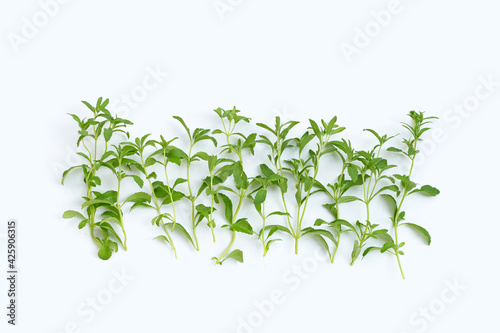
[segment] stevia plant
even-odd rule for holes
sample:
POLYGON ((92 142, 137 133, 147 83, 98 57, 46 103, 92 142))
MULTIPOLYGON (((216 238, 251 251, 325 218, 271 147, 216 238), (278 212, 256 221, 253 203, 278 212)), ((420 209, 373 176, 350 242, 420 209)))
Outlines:
POLYGON ((218 195, 220 188, 218 185, 224 182, 229 174, 221 171, 221 167, 225 165, 224 163, 232 163, 233 161, 229 159, 220 158, 216 155, 210 155, 205 152, 198 152, 196 155, 201 159, 206 161, 208 165, 209 175, 202 182, 197 194, 198 198, 205 190, 206 195, 210 197, 210 207, 203 204, 199 204, 195 207, 197 212, 195 217, 197 226, 204 218, 207 222, 207 225, 211 230, 213 242, 216 241, 214 229, 216 226, 213 214, 216 211, 215 204, 218 200, 218 195))
MULTIPOLYGON (((155 157, 159 152, 163 152, 163 148, 156 149, 158 142, 149 138, 150 134, 145 135, 136 139, 132 142, 127 143, 138 157, 140 161, 134 164, 135 168, 141 172, 145 176, 150 188, 151 194, 143 192, 136 195, 135 202, 131 209, 139 207, 144 207, 154 209, 157 214, 151 221, 152 225, 160 226, 164 231, 166 235, 160 235, 154 238, 159 239, 164 241, 171 246, 174 253, 175 258, 177 258, 177 252, 169 228, 173 227, 175 220, 171 214, 162 212, 162 207, 171 203, 171 198, 168 191, 164 183, 156 180, 158 176, 155 171, 149 172, 147 168, 158 163, 155 157), (154 149, 154 151, 148 153, 147 149, 149 150, 154 149), (150 203, 153 202, 154 206, 150 203)), ((189 234, 178 224, 177 229, 181 229, 187 236, 190 240, 189 234)), ((172 195, 179 200, 182 195, 176 192, 172 195)), ((168 144, 162 137, 162 143, 168 146, 168 144)))
MULTIPOLYGON (((275 117, 275 122, 274 129, 267 125, 262 123, 257 123, 256 125, 264 129, 272 134, 271 138, 265 135, 259 135, 260 139, 256 142, 269 146, 271 153, 267 155, 271 167, 265 164, 261 164, 260 167, 263 174, 267 179, 275 178, 277 180, 273 180, 279 188, 284 211, 284 217, 286 215, 287 227, 284 227, 277 225, 276 228, 268 226, 269 232, 276 232, 275 229, 286 232, 294 237, 292 219, 285 196, 288 190, 288 180, 284 173, 285 169, 283 166, 285 162, 283 156, 287 149, 293 148, 294 139, 288 137, 291 130, 300 122, 296 121, 290 121, 282 123, 280 117, 275 117)), ((261 236, 267 239, 263 234, 261 236)))
POLYGON ((112 116, 106 107, 109 103, 109 99, 103 100, 101 96, 94 106, 85 101, 81 101, 92 113, 91 117, 82 119, 74 114, 69 114, 79 125, 79 137, 77 141, 77 147, 83 147, 82 151, 76 152, 79 156, 83 157, 86 163, 72 167, 64 172, 61 181, 63 185, 68 174, 73 170, 81 169, 83 176, 83 180, 86 186, 86 193, 82 207, 83 213, 73 210, 68 210, 63 214, 63 218, 79 218, 81 223, 77 226, 81 229, 88 225, 90 229, 90 236, 99 247, 98 256, 104 260, 110 259, 112 253, 118 251, 118 241, 126 250, 126 236, 123 223, 122 204, 120 204, 119 193, 121 180, 130 176, 122 172, 120 166, 115 163, 117 155, 122 161, 128 153, 115 146, 116 151, 109 151, 109 143, 115 133, 122 133, 128 138, 129 134, 125 130, 125 126, 133 124, 128 120, 112 116), (102 166, 109 167, 118 178, 118 191, 99 192, 94 190, 101 185, 100 171, 102 166), (124 242, 120 237, 109 222, 114 222, 120 226, 124 235, 124 242), (101 209, 103 218, 97 217, 99 207, 101 209))
POLYGON ((186 161, 186 179, 179 178, 177 181, 187 183, 188 190, 188 194, 186 197, 191 203, 191 216, 193 240, 193 246, 198 252, 199 248, 199 242, 196 233, 196 229, 200 220, 197 216, 199 211, 196 208, 196 200, 201 193, 195 196, 192 187, 192 181, 190 176, 191 166, 192 163, 200 160, 200 158, 193 150, 196 144, 203 141, 210 140, 217 148, 217 142, 215 138, 209 135, 210 131, 209 129, 197 128, 191 133, 191 131, 182 118, 178 116, 174 116, 173 118, 180 122, 188 135, 189 141, 189 148, 188 153, 184 153, 183 159, 186 161))
POLYGON ((250 182, 247 175, 244 170, 243 157, 243 150, 248 149, 253 156, 256 143, 256 132, 246 136, 239 132, 235 132, 235 128, 240 121, 250 122, 249 118, 239 115, 240 111, 235 108, 228 110, 218 109, 213 110, 220 118, 223 129, 215 129, 212 134, 222 134, 225 138, 226 144, 222 146, 221 153, 225 153, 238 156, 231 163, 221 167, 217 174, 221 179, 225 179, 232 175, 234 180, 234 187, 219 185, 217 192, 218 200, 221 200, 224 205, 224 215, 228 224, 221 227, 228 227, 231 232, 231 239, 230 243, 224 252, 218 257, 213 257, 217 264, 221 264, 228 259, 233 259, 243 263, 243 252, 238 249, 231 251, 234 244, 237 232, 253 235, 254 231, 247 218, 239 218, 239 214, 250 187, 250 182), (237 197, 237 203, 234 210, 233 200, 229 197, 234 195, 237 197))
POLYGON ((268 252, 271 244, 282 239, 273 237, 278 231, 290 234, 295 240, 295 251, 298 252, 298 240, 305 235, 313 235, 326 250, 333 264, 343 233, 352 232, 356 238, 351 255, 351 265, 360 257, 377 250, 395 255, 402 277, 404 276, 400 258, 404 244, 398 234, 399 226, 407 226, 419 233, 430 244, 430 235, 422 226, 405 221, 404 203, 410 194, 421 193, 431 196, 439 195, 439 190, 429 185, 419 187, 412 179, 418 143, 435 117, 425 117, 422 112, 410 111, 411 123, 402 123, 410 135, 402 140, 405 149, 391 147, 386 150, 408 158, 410 166, 407 174, 387 173, 394 167, 381 154, 387 142, 392 138, 367 129, 379 141, 372 149, 356 151, 349 140, 331 141, 332 136, 344 130, 336 124, 336 116, 328 122, 323 120, 319 124, 310 119, 307 131, 297 138, 289 138, 290 132, 299 122, 293 121, 283 123, 277 116, 273 128, 261 123, 256 124, 273 136, 251 134, 247 136, 235 130, 240 121, 250 123, 250 118, 241 116, 236 108, 229 110, 215 109, 223 128, 214 130, 211 134, 223 135, 225 142, 219 155, 212 155, 204 151, 194 151, 199 141, 210 140, 217 148, 217 141, 211 135, 209 129, 198 128, 191 132, 182 118, 174 117, 185 129, 190 142, 187 154, 172 143, 179 138, 154 140, 147 134, 130 142, 121 140, 130 138, 126 128, 132 122, 112 115, 106 108, 110 101, 99 98, 94 106, 83 101, 93 115, 82 119, 71 113, 80 128, 77 146, 82 150, 76 153, 84 159, 84 163, 70 168, 63 173, 62 184, 72 170, 81 170, 86 190, 81 211, 69 210, 62 214, 64 218, 79 218, 79 229, 89 226, 91 238, 99 247, 98 256, 106 261, 121 247, 127 251, 127 235, 125 227, 124 206, 131 203, 131 209, 146 207, 157 211, 151 223, 162 228, 166 234, 157 237, 170 245, 177 256, 172 236, 173 231, 184 235, 195 249, 199 249, 196 228, 205 220, 215 242, 215 217, 216 205, 223 207, 226 224, 221 227, 231 230, 231 242, 221 255, 213 258, 218 265, 231 258, 243 263, 243 252, 238 249, 233 250, 237 232, 256 235, 262 245, 264 257, 268 252), (303 227, 309 198, 317 192, 322 192, 331 200, 323 205, 332 215, 332 222, 317 218, 312 227, 303 227), (269 164, 260 164, 260 175, 248 177, 243 162, 243 153, 246 149, 253 155, 257 141, 270 147, 269 164), (379 195, 391 202, 393 235, 376 223, 370 213, 374 201, 379 195), (321 157, 330 153, 337 154, 341 161, 340 174, 325 186, 318 181, 321 157), (350 223, 340 214, 343 204, 354 201, 363 202, 366 212, 365 222, 350 223), (192 236, 179 221, 175 203, 186 197, 191 203, 192 236), (192 162, 205 161, 209 173, 202 181, 198 191, 193 191, 191 175, 192 162), (245 202, 251 202, 261 219, 261 229, 255 232, 247 217, 240 217, 245 202), (266 203, 273 188, 278 188, 284 211, 267 212, 266 203), (150 193, 140 191, 125 197, 122 192, 123 184, 129 178, 142 188, 146 179, 149 185, 150 193), (172 179, 169 175, 169 167, 186 165, 186 178, 172 179), (288 202, 286 196, 291 178, 295 187, 295 205, 288 202), (286 225, 269 224, 268 219, 275 215, 286 217, 286 225), (210 203, 206 205, 196 201, 205 192, 210 203), (351 190, 362 185, 362 196, 356 197, 351 190), (106 168, 115 179, 111 184, 106 177, 106 168), (186 184, 188 194, 179 190, 180 184, 186 184), (292 150, 295 155, 288 159, 283 155, 292 150), (315 149, 308 148, 312 143, 316 145, 315 149), (381 244, 371 244, 374 239, 381 244), (295 217, 289 213, 295 209, 295 217))
POLYGON ((430 245, 431 241, 431 237, 428 231, 423 227, 419 225, 405 221, 405 212, 402 208, 406 198, 415 193, 422 193, 429 196, 437 196, 440 192, 438 189, 429 185, 424 185, 418 188, 416 183, 411 180, 412 173, 414 169, 415 159, 420 150, 416 149, 423 134, 431 128, 425 126, 431 123, 433 119, 437 119, 437 117, 425 117, 423 112, 411 111, 408 115, 412 120, 411 124, 403 123, 403 127, 410 133, 408 138, 403 139, 405 150, 395 147, 391 147, 386 150, 397 153, 402 155, 409 159, 410 163, 408 174, 394 174, 393 177, 397 180, 396 195, 386 194, 382 195, 391 203, 393 214, 390 218, 393 224, 394 238, 390 237, 388 241, 379 249, 382 253, 387 252, 396 256, 399 268, 403 279, 405 278, 401 264, 400 255, 404 255, 404 252, 400 249, 404 246, 405 242, 400 242, 398 235, 398 228, 401 226, 408 226, 424 237, 427 244, 430 245))
POLYGON ((184 183, 186 180, 182 178, 177 178, 171 187, 171 183, 168 170, 168 165, 172 163, 180 166, 182 161, 186 156, 183 151, 171 144, 179 138, 174 138, 168 141, 160 134, 160 141, 155 141, 159 148, 155 152, 148 157, 146 164, 150 165, 159 164, 161 165, 164 173, 165 184, 157 179, 153 184, 157 197, 164 200, 161 205, 166 205, 170 204, 172 208, 172 216, 171 220, 172 226, 172 231, 174 230, 177 223, 177 213, 175 207, 175 203, 185 197, 183 193, 174 189, 180 184, 184 183))
MULTIPOLYGON (((395 165, 389 165, 387 160, 380 156, 383 145, 395 136, 380 135, 375 131, 371 129, 365 129, 377 138, 378 142, 371 150, 357 152, 357 160, 361 162, 361 166, 357 166, 363 189, 363 197, 357 199, 364 203, 366 210, 366 217, 365 224, 357 220, 356 224, 348 227, 355 233, 357 238, 354 243, 353 249, 351 255, 351 265, 353 265, 370 239, 376 239, 387 236, 388 229, 384 229, 378 228, 381 224, 372 223, 372 219, 370 215, 370 205, 376 197, 389 191, 396 191, 398 187, 394 184, 394 178, 387 175, 387 171, 395 167, 395 165)), ((363 257, 376 248, 374 247, 368 247, 363 253, 363 257)))
MULTIPOLYGON (((144 182, 139 176, 132 174, 128 174, 124 171, 124 167, 130 169, 136 162, 128 157, 134 154, 134 150, 129 147, 131 146, 113 145, 114 150, 109 152, 110 159, 102 162, 103 166, 108 168, 114 175, 117 181, 117 187, 116 191, 112 190, 104 193, 94 200, 107 200, 108 205, 104 205, 105 211, 101 213, 102 216, 106 216, 99 224, 100 228, 105 229, 114 236, 118 240, 125 250, 127 250, 127 235, 124 227, 123 214, 122 208, 125 203, 130 202, 135 202, 135 198, 141 196, 140 191, 131 195, 121 204, 120 197, 122 182, 127 178, 132 178, 142 189, 144 182), (113 222, 119 225, 123 234, 123 241, 113 228, 108 222, 113 222), (114 202, 114 206, 110 204, 114 202)), ((96 202, 102 204, 104 202, 96 202)))
POLYGON ((304 235, 311 235, 315 237, 328 253, 331 264, 335 259, 337 251, 340 245, 341 236, 344 232, 348 232, 355 229, 351 223, 340 217, 340 204, 352 202, 360 199, 351 195, 347 195, 350 190, 354 187, 362 184, 362 178, 355 163, 357 155, 350 142, 343 139, 340 141, 332 141, 333 150, 340 158, 342 162, 341 172, 334 183, 329 183, 326 187, 318 181, 314 184, 318 188, 330 198, 331 202, 322 205, 333 215, 333 221, 327 222, 322 219, 317 219, 314 224, 315 228, 311 227, 304 230, 304 235), (328 240, 334 245, 331 250, 328 240))
POLYGON ((298 157, 284 161, 290 166, 282 169, 291 173, 295 181, 295 197, 297 210, 295 220, 295 228, 292 227, 289 231, 295 240, 295 253, 298 253, 299 240, 303 235, 308 233, 311 230, 302 227, 306 211, 310 196, 320 191, 315 185, 320 167, 320 161, 322 156, 333 151, 332 145, 330 137, 341 132, 346 128, 337 126, 337 118, 336 116, 327 122, 321 119, 321 126, 317 124, 314 120, 309 120, 311 133, 308 129, 300 138, 294 138, 295 144, 298 149, 298 157), (308 149, 308 157, 304 157, 304 150, 313 139, 316 139, 316 150, 308 149))
POLYGON ((254 232, 262 243, 263 249, 263 256, 266 256, 271 244, 277 241, 281 241, 281 239, 277 238, 270 239, 278 230, 283 232, 290 233, 289 229, 281 225, 271 225, 265 224, 268 218, 274 215, 287 216, 290 214, 279 211, 274 211, 270 213, 266 213, 266 200, 268 193, 268 188, 272 186, 280 186, 283 182, 284 177, 274 172, 265 164, 261 164, 260 167, 263 176, 257 176, 253 178, 252 183, 258 186, 248 197, 253 203, 255 208, 262 220, 262 228, 258 233, 254 232))

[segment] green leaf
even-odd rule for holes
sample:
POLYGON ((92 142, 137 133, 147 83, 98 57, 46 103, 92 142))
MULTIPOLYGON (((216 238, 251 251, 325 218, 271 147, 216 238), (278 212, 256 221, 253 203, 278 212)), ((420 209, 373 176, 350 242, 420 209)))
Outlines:
POLYGON ((382 197, 387 198, 390 203, 392 204, 393 212, 395 213, 397 209, 397 204, 396 200, 392 195, 388 194, 381 194, 382 197))
POLYGON ((314 224, 314 226, 321 226, 322 224, 326 224, 328 223, 324 220, 319 218, 317 219, 316 220, 314 224))
POLYGON ((262 123, 256 123, 256 125, 267 130, 268 131, 274 134, 275 136, 276 134, 276 132, 267 125, 262 123))
POLYGON ((267 194, 267 190, 263 189, 260 189, 255 196, 254 203, 255 204, 257 205, 258 204, 260 205, 261 204, 265 201, 267 194))
POLYGON ((253 234, 253 230, 250 224, 248 223, 247 218, 241 218, 232 225, 230 226, 230 230, 248 234, 252 235, 253 234))
POLYGON ((233 218, 233 214, 232 210, 233 208, 231 200, 225 195, 221 193, 218 193, 218 195, 222 200, 225 206, 225 217, 227 221, 231 223, 233 218))
POLYGON ((385 191, 392 191, 398 193, 399 191, 399 187, 396 185, 389 185, 381 188, 370 198, 373 198, 377 196, 377 195, 385 191))
POLYGON ((430 196, 435 196, 439 194, 440 192, 438 189, 429 185, 424 185, 417 191, 422 192, 430 196))
POLYGON ((333 236, 332 233, 326 230, 320 229, 316 229, 309 227, 310 228, 305 228, 303 231, 303 235, 311 234, 312 235, 322 235, 320 236, 326 237, 335 243, 336 243, 336 241, 333 236))
POLYGON ((112 137, 113 131, 111 128, 105 128, 103 132, 105 141, 107 142, 110 141, 111 137, 112 137))
POLYGON ((210 214, 211 208, 202 204, 199 204, 195 207, 197 212, 203 216, 203 217, 208 219, 210 214))
POLYGON ((77 165, 79 166, 75 166, 71 167, 63 172, 63 175, 61 180, 61 184, 65 185, 64 184, 65 178, 66 178, 69 172, 77 168, 82 168, 86 166, 84 165, 77 165))
POLYGON ((210 159, 210 155, 205 152, 200 152, 196 153, 193 157, 198 157, 202 159, 203 160, 208 161, 210 159))
POLYGON ((317 124, 314 120, 310 119, 309 120, 310 124, 313 131, 318 138, 322 137, 321 136, 321 132, 318 125, 317 124))
POLYGON ((103 102, 102 102, 99 108, 102 110, 106 108, 105 107, 109 104, 109 99, 107 99, 103 102))
POLYGON ((251 152, 253 156, 254 153, 254 148, 256 144, 256 138, 257 134, 256 133, 252 133, 247 137, 242 146, 242 148, 248 148, 251 152))
POLYGON ((86 220, 82 220, 79 224, 78 227, 79 229, 83 229, 89 221, 87 218, 86 220))
POLYGON ((381 253, 383 253, 390 249, 394 249, 395 251, 396 246, 394 242, 393 241, 389 241, 387 242, 386 242, 380 250, 381 253))
MULTIPOLYGON (((195 247, 195 245, 192 238, 188 232, 186 230, 180 223, 176 223, 175 226, 174 231, 178 231, 177 230, 188 239, 191 244, 195 247)), ((171 228, 174 226, 174 223, 166 223, 165 225, 171 228)))
POLYGON ((356 232, 356 230, 354 226, 349 222, 345 220, 341 219, 338 219, 334 221, 333 220, 332 225, 336 225, 337 224, 345 226, 350 230, 356 232))
POLYGON ((324 207, 328 209, 335 218, 337 217, 337 211, 336 204, 323 204, 324 207))
POLYGON ((144 167, 147 167, 155 164, 159 162, 154 158, 151 156, 147 158, 144 165, 146 166, 144 167))
POLYGON ((184 193, 177 191, 173 190, 172 193, 172 199, 168 194, 162 203, 162 205, 170 204, 171 202, 175 202, 185 197, 184 193))
POLYGON ((382 248, 373 246, 372 247, 368 247, 367 250, 366 248, 362 255, 364 257, 370 252, 375 250, 379 250, 382 248))
POLYGON ((151 196, 148 194, 144 192, 138 192, 129 196, 124 202, 124 203, 129 202, 135 202, 133 203, 142 202, 140 203, 147 202, 151 202, 151 196))
POLYGON ((88 107, 91 111, 95 111, 95 108, 94 107, 90 105, 91 104, 85 101, 81 101, 82 103, 88 107))
POLYGON ((233 163, 233 176, 236 184, 236 188, 239 189, 247 189, 249 185, 248 179, 247 176, 243 170, 243 168, 240 161, 233 163))
POLYGON ((425 238, 427 245, 430 245, 431 243, 431 237, 428 231, 424 228, 418 225, 411 223, 405 223, 401 225, 407 225, 411 228, 419 233, 425 238))
POLYGON ((137 202, 135 203, 134 203, 130 209, 130 211, 131 211, 138 207, 143 207, 147 208, 156 209, 156 208, 150 205, 146 204, 142 202, 137 202))
POLYGON ((364 129, 364 130, 369 132, 373 134, 378 139, 379 143, 383 143, 383 139, 381 137, 375 130, 371 129, 364 129))
POLYGON ((269 214, 268 214, 266 218, 274 215, 286 216, 290 216, 290 214, 288 213, 283 212, 279 211, 275 211, 273 212, 269 214))
POLYGON ((387 151, 393 152, 404 153, 401 149, 394 147, 390 147, 386 149, 388 150, 387 151))
POLYGON ((178 116, 173 116, 173 118, 179 121, 185 129, 190 139, 191 139, 191 135, 190 131, 188 127, 182 118, 178 116))
POLYGON ((351 178, 353 182, 356 182, 358 178, 358 170, 356 166, 352 164, 351 163, 348 167, 348 173, 351 178))
POLYGON ((237 261, 241 263, 243 263, 243 253, 242 251, 237 249, 238 250, 234 250, 230 253, 227 256, 224 260, 224 261, 228 259, 232 259, 237 261))
POLYGON ((74 114, 70 114, 68 112, 68 115, 70 115, 74 120, 78 122, 78 124, 81 124, 82 122, 78 116, 74 114))
POLYGON ((341 203, 345 203, 355 201, 361 201, 360 199, 354 196, 342 196, 344 197, 340 197, 338 201, 339 205, 341 203))
POLYGON ((108 260, 112 255, 112 250, 110 246, 110 241, 109 239, 105 239, 101 246, 100 250, 98 251, 98 255, 100 259, 104 260, 108 260))
MULTIPOLYGON (((286 227, 279 225, 266 225, 265 230, 274 229, 276 230, 274 231, 279 231, 287 233, 291 235, 291 234, 290 230, 286 227)), ((274 233, 273 231, 272 233, 274 233)))
POLYGON ((183 178, 180 178, 176 179, 172 188, 175 188, 177 185, 187 182, 187 180, 183 178))
POLYGON ((144 182, 141 177, 140 177, 136 175, 128 175, 133 178, 135 182, 139 185, 140 188, 142 188, 144 184, 144 182))
POLYGON ((63 218, 66 219, 70 219, 76 217, 83 219, 85 219, 85 217, 79 212, 72 210, 68 210, 63 213, 63 218))
POLYGON ((156 237, 153 239, 158 239, 164 241, 170 245, 172 245, 171 243, 167 237, 163 235, 160 235, 156 237))
POLYGON ((216 148, 218 144, 215 138, 211 136, 207 135, 205 135, 197 137, 196 142, 202 141, 204 140, 208 140, 212 141, 212 142, 216 148))
POLYGON ((265 246, 266 252, 269 251, 270 245, 275 242, 278 241, 283 241, 280 239, 273 239, 269 241, 268 241, 265 246))
MULTIPOLYGON (((124 245, 120 237, 109 223, 105 222, 99 222, 101 223, 96 223, 96 226, 100 227, 103 230, 105 230, 111 234, 119 241, 123 248, 124 246, 124 245)), ((113 218, 108 218, 108 220, 111 219, 115 219, 113 218)), ((119 222, 118 220, 115 221, 119 222)))
POLYGON ((88 206, 99 205, 110 205, 110 206, 114 205, 114 202, 110 202, 109 200, 97 199, 92 199, 94 200, 89 200, 85 202, 82 206, 82 209, 88 206))
POLYGON ((351 260, 352 258, 351 265, 355 262, 359 255, 361 251, 361 247, 359 246, 359 242, 360 241, 356 240, 355 241, 351 255, 351 260))

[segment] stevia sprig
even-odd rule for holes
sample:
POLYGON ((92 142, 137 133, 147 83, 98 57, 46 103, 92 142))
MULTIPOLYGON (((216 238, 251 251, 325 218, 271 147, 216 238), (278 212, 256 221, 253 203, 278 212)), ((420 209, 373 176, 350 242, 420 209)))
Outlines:
POLYGON ((403 126, 408 132, 410 136, 402 140, 406 150, 394 147, 386 149, 392 152, 398 153, 409 159, 410 163, 410 167, 407 175, 403 174, 395 174, 392 176, 398 180, 397 185, 398 189, 395 196, 388 194, 384 194, 391 204, 394 213, 390 218, 392 222, 394 230, 394 239, 390 239, 380 248, 380 252, 387 252, 396 256, 399 268, 403 279, 405 278, 399 257, 405 253, 399 249, 404 246, 405 242, 399 242, 398 229, 401 226, 408 226, 424 237, 427 244, 430 245, 431 241, 431 237, 428 231, 423 227, 414 223, 404 222, 405 218, 405 212, 402 208, 406 198, 415 193, 422 193, 429 196, 437 196, 440 192, 438 189, 429 185, 425 185, 418 187, 416 183, 411 180, 412 173, 414 169, 415 159, 419 152, 418 147, 418 142, 422 140, 421 138, 424 133, 431 129, 427 125, 431 124, 433 119, 437 119, 437 117, 425 117, 423 112, 410 111, 408 115, 412 121, 411 123, 403 123, 403 126))

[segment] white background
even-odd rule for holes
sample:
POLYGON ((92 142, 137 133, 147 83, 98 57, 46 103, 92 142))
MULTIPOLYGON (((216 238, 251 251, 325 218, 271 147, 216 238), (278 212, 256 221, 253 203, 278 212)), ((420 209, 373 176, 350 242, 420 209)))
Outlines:
MULTIPOLYGON (((498 206, 497 143, 498 109, 500 105, 499 5, 489 0, 459 1, 401 0, 385 26, 376 23, 373 13, 393 6, 387 1, 226 1, 69 1, 58 6, 47 20, 39 1, 2 1, 0 7, 1 138, 2 148, 0 206, 2 271, 6 270, 5 223, 11 217, 19 220, 19 303, 17 328, 6 324, 7 281, 0 282, 1 332, 218 332, 300 332, 304 331, 377 332, 445 332, 498 331, 499 302, 497 236, 500 230, 494 208, 498 206), (170 116, 181 115, 193 126, 217 126, 213 108, 236 106, 255 121, 270 122, 276 115, 301 121, 339 116, 339 123, 349 129, 344 133, 363 149, 374 141, 363 129, 368 127, 389 133, 398 133, 409 110, 421 110, 440 117, 433 134, 428 133, 422 159, 414 174, 416 182, 437 186, 442 194, 435 198, 412 198, 406 207, 407 218, 426 227, 434 238, 430 248, 409 230, 401 231, 407 243, 403 260, 407 280, 401 280, 394 257, 374 254, 349 267, 350 245, 340 249, 335 265, 315 260, 316 243, 303 238, 299 255, 295 257, 291 239, 275 244, 264 260, 258 242, 240 233, 237 246, 245 251, 245 264, 229 262, 217 268, 209 258, 220 254, 230 238, 227 230, 217 230, 218 242, 213 245, 207 227, 199 227, 202 250, 197 254, 181 239, 177 240, 180 258, 176 261, 166 244, 150 240, 161 232, 150 224, 149 212, 139 211, 127 216, 129 252, 120 251, 107 262, 99 260, 87 231, 77 230, 76 222, 61 219, 63 210, 77 208, 82 191, 78 176, 70 178, 66 187, 60 186, 60 172, 74 162, 77 125, 66 113, 87 114, 80 100, 94 101, 100 96, 109 97, 116 108, 124 107, 123 96, 138 90, 151 69, 168 74, 136 105, 125 112, 135 124, 131 130, 133 136, 149 133, 171 137, 184 134, 170 116), (93 298, 104 295, 118 272, 134 277, 94 315, 77 313, 93 298), (262 315, 255 303, 267 303, 273 293, 282 293, 281 302, 262 315), (358 48, 349 58, 342 51, 343 42, 358 48), (300 278, 291 271, 299 265, 310 272, 300 278), (232 9, 219 13, 213 5, 223 3, 232 9), (371 29, 368 41, 359 36, 359 30, 371 29), (33 21, 39 28, 28 30, 33 21), (466 110, 460 115, 455 107, 466 110)), ((380 222, 389 227, 386 209, 378 212, 380 222)), ((327 199, 318 196, 314 206, 327 199)))

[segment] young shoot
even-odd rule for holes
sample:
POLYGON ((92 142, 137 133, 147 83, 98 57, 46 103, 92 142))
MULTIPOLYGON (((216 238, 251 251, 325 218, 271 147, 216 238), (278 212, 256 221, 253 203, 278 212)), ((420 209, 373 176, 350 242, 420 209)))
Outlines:
POLYGON ((225 138, 226 144, 222 146, 222 153, 226 153, 238 156, 232 162, 219 170, 218 176, 223 180, 232 174, 234 181, 234 187, 219 186, 217 193, 218 198, 223 202, 225 210, 225 217, 228 223, 222 227, 228 227, 231 232, 231 242, 223 253, 218 257, 213 257, 217 264, 221 264, 228 259, 233 259, 243 263, 243 252, 238 249, 231 251, 234 244, 237 232, 253 235, 254 233, 252 227, 249 223, 247 218, 238 218, 244 200, 247 196, 250 185, 247 174, 244 172, 243 155, 243 150, 248 149, 253 156, 256 143, 256 134, 253 133, 247 136, 235 131, 236 125, 241 121, 249 123, 250 119, 239 115, 240 111, 235 108, 231 110, 224 110, 219 108, 214 111, 220 118, 223 129, 218 129, 213 131, 214 134, 222 134, 225 138), (229 195, 236 195, 237 199, 234 206, 229 195), (236 207, 233 211, 235 205, 236 207))
POLYGON ((88 225, 90 229, 90 236, 99 247, 98 256, 104 260, 110 259, 112 253, 118 251, 118 242, 126 249, 126 245, 108 222, 112 221, 119 223, 124 233, 123 220, 120 216, 121 212, 117 191, 97 192, 95 188, 101 186, 100 169, 114 153, 108 150, 110 141, 115 133, 124 133, 128 138, 128 133, 123 129, 128 125, 132 125, 130 121, 112 115, 106 108, 109 103, 109 99, 103 100, 101 96, 94 106, 85 101, 81 102, 92 112, 91 117, 80 119, 77 115, 69 114, 78 124, 79 128, 78 134, 77 147, 82 148, 77 154, 85 159, 85 163, 70 168, 64 172, 61 181, 63 185, 68 174, 74 170, 81 170, 83 174, 83 180, 86 186, 86 194, 81 209, 85 211, 83 215, 80 211, 70 210, 64 212, 63 217, 67 219, 77 217, 80 221, 78 227, 81 229, 88 225), (105 210, 104 218, 98 221, 97 210, 101 207, 105 210), (115 221, 109 216, 109 211, 114 212, 119 218, 115 221))
POLYGON ((187 198, 191 203, 191 212, 192 232, 194 241, 193 244, 196 251, 199 251, 199 244, 198 239, 196 233, 196 228, 199 222, 197 218, 196 199, 199 197, 194 195, 192 188, 192 183, 190 175, 191 168, 191 164, 194 162, 199 161, 199 156, 192 151, 194 147, 198 142, 209 140, 217 147, 217 142, 215 138, 209 135, 210 130, 208 129, 196 128, 191 134, 191 131, 182 118, 178 116, 174 116, 173 118, 180 122, 184 128, 188 136, 189 140, 189 147, 188 154, 184 153, 184 159, 186 162, 186 179, 182 179, 182 182, 186 182, 188 188, 189 194, 187 198))
POLYGON ((405 150, 394 147, 391 147, 386 150, 400 154, 409 159, 410 163, 410 167, 407 175, 395 174, 392 176, 397 179, 397 187, 396 196, 388 194, 383 194, 392 205, 393 214, 390 218, 392 222, 394 231, 394 239, 391 238, 379 249, 381 253, 387 252, 396 256, 399 268, 403 279, 405 278, 399 257, 405 253, 400 249, 404 246, 405 242, 400 242, 398 235, 398 227, 403 226, 409 227, 421 235, 429 246, 431 242, 431 237, 428 231, 423 227, 414 223, 404 222, 405 218, 405 212, 402 208, 406 198, 415 193, 421 193, 428 196, 437 196, 440 192, 438 189, 429 185, 425 185, 418 187, 416 183, 411 180, 412 173, 414 169, 415 159, 419 151, 417 148, 423 134, 431 128, 426 126, 431 123, 433 119, 437 119, 437 117, 425 117, 423 112, 411 111, 408 115, 412 120, 411 124, 403 123, 403 127, 410 133, 408 138, 403 139, 405 150))

